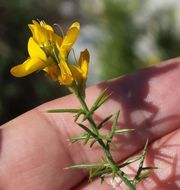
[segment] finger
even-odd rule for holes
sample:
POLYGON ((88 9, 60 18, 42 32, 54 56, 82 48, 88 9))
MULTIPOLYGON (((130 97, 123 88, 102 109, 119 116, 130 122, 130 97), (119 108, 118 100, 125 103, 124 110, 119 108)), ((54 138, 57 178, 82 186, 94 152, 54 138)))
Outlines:
MULTIPOLYGON (((69 146, 66 140, 72 136, 77 135, 80 131, 74 123, 72 117, 68 114, 45 114, 44 111, 48 109, 77 107, 79 105, 76 99, 72 96, 59 99, 43 105, 27 113, 3 126, 2 135, 3 139, 2 143, 1 162, 4 166, 2 167, 0 175, 4 186, 12 184, 12 190, 15 183, 21 185, 22 181, 27 185, 37 184, 42 184, 42 190, 48 189, 53 183, 55 189, 62 187, 68 189, 81 180, 86 175, 79 170, 76 174, 72 171, 63 170, 63 168, 74 163, 98 162, 101 156, 101 150, 96 147, 92 150, 79 144, 69 146), (8 184, 8 178, 15 179, 8 184)), ((120 127, 133 128, 137 129, 133 133, 117 140, 117 150, 121 150, 122 154, 118 151, 114 152, 115 160, 121 160, 135 152, 143 146, 146 138, 154 140, 174 130, 179 127, 179 109, 177 105, 180 96, 179 89, 179 59, 175 59, 164 63, 160 66, 156 66, 126 77, 98 85, 87 90, 87 101, 90 106, 96 98, 98 93, 104 88, 109 87, 109 91, 113 91, 113 96, 96 114, 97 121, 116 111, 120 108, 122 113, 119 121, 120 127), (128 146, 123 145, 128 144, 128 146)))

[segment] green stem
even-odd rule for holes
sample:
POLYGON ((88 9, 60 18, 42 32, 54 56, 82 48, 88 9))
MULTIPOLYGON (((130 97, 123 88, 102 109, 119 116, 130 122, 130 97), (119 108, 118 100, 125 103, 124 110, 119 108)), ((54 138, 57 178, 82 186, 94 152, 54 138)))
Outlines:
MULTIPOLYGON (((99 133, 98 128, 95 123, 91 114, 89 115, 88 115, 87 119, 89 122, 93 130, 96 134, 94 137, 98 142, 99 144, 102 148, 104 153, 107 158, 112 170, 113 174, 118 174, 118 175, 122 180, 129 188, 131 190, 136 190, 135 186, 130 182, 126 176, 125 178, 125 173, 120 170, 113 159, 109 149, 109 146, 105 144, 101 138, 99 138, 99 133)), ((82 106, 87 115, 89 113, 89 109, 86 103, 83 98, 80 94, 81 93, 76 92, 77 97, 79 100, 82 106)))
MULTIPOLYGON (((80 102, 82 106, 82 107, 86 113, 87 116, 89 112, 89 109, 85 101, 84 100, 84 99, 80 94, 79 92, 76 92, 77 97, 80 102)), ((99 132, 97 127, 91 115, 90 114, 87 118, 89 122, 90 123, 92 128, 94 132, 98 137, 99 133, 99 132)))
POLYGON ((118 175, 122 180, 129 188, 131 190, 136 190, 135 186, 124 176, 124 172, 121 171, 118 167, 113 159, 111 154, 109 150, 101 139, 98 140, 98 141, 102 148, 106 156, 107 157, 110 164, 113 172, 116 174, 118 174, 118 175))
POLYGON ((136 190, 136 189, 135 185, 130 182, 124 175, 126 174, 120 170, 118 172, 118 175, 122 180, 129 188, 131 190, 136 190))

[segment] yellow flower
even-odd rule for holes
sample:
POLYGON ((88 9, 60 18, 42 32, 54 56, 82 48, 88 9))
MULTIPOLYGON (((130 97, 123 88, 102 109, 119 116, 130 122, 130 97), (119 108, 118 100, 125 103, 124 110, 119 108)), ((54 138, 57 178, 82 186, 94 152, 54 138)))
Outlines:
POLYGON ((73 83, 74 79, 71 71, 67 63, 63 60, 62 60, 60 64, 59 62, 60 71, 61 69, 61 74, 60 74, 58 79, 60 83, 60 84, 68 86, 71 86, 73 83))
MULTIPOLYGON (((36 71, 43 70, 44 68, 45 72, 48 67, 52 68, 52 65, 54 65, 56 64, 54 60, 50 57, 47 57, 46 53, 44 52, 34 40, 31 36, 28 42, 28 52, 30 57, 23 63, 12 68, 11 71, 10 71, 13 76, 18 77, 23 77, 28 75, 36 71)), ((48 73, 53 80, 57 80, 59 74, 58 69, 53 67, 53 68, 50 73, 48 73)))
POLYGON ((70 68, 67 62, 68 61, 67 58, 70 51, 78 36, 80 31, 80 24, 78 22, 74 22, 69 28, 65 36, 63 37, 61 45, 60 43, 56 43, 57 47, 59 51, 59 57, 60 63, 58 64, 61 71, 61 76, 60 74, 58 79, 60 83, 60 84, 64 85, 71 86, 74 80, 73 73, 72 73, 70 68))
POLYGON ((70 69, 72 73, 73 77, 76 82, 78 86, 84 85, 85 81, 86 83, 88 73, 89 57, 89 53, 87 49, 85 50, 80 53, 80 57, 78 63, 79 64, 74 64, 70 65, 70 69))
POLYGON ((59 52, 58 56, 59 60, 63 59, 64 61, 66 60, 69 53, 79 34, 80 29, 80 25, 78 22, 74 22, 69 28, 65 36, 62 36, 62 37, 56 34, 51 26, 46 24, 44 21, 40 21, 40 23, 37 23, 39 22, 32 20, 33 24, 30 24, 28 25, 33 35, 33 39, 42 47, 49 51, 52 51, 52 48, 54 48, 55 44, 59 52))
MULTIPOLYGON (((79 33, 79 29, 80 29, 79 23, 76 22, 71 25, 67 32, 66 36, 62 37, 56 34, 51 26, 42 21, 41 20, 39 24, 37 21, 33 20, 32 22, 33 24, 28 25, 32 33, 32 38, 31 36, 28 42, 28 49, 29 57, 26 61, 21 64, 16 66, 11 69, 11 74, 17 77, 21 77, 26 76, 36 71, 43 70, 47 73, 52 80, 58 80, 60 73, 64 73, 64 70, 60 71, 60 69, 65 67, 59 67, 58 65, 60 61, 67 59, 68 54, 72 47, 79 33)), ((65 76, 61 77, 62 78, 65 76)))
POLYGON ((70 64, 68 67, 68 65, 65 61, 61 61, 61 64, 60 62, 59 66, 61 70, 61 75, 59 76, 59 80, 61 84, 69 86, 72 85, 73 81, 75 81, 78 87, 79 86, 80 86, 86 82, 87 78, 88 71, 89 59, 89 53, 87 49, 82 52, 81 51, 80 57, 78 63, 79 64, 70 64))
POLYGON ((53 28, 49 25, 47 25, 44 21, 40 21, 40 23, 36 22, 38 21, 32 20, 33 24, 30 24, 28 25, 32 33, 33 37, 33 38, 40 47, 46 48, 46 49, 51 47, 55 45, 56 44, 61 44, 62 42, 62 38, 54 32, 53 28))
POLYGON ((79 34, 80 30, 80 24, 78 22, 74 22, 69 28, 66 34, 63 38, 62 43, 58 43, 58 41, 56 44, 59 51, 60 52, 59 57, 60 60, 66 61, 68 55, 79 34))

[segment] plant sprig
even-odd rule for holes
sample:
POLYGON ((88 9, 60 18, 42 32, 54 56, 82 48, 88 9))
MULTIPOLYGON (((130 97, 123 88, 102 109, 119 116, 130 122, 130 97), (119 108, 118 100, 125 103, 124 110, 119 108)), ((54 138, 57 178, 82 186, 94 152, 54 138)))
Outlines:
POLYGON ((124 183, 128 186, 130 190, 136 190, 136 186, 140 181, 148 176, 155 167, 144 167, 144 162, 147 152, 148 140, 144 147, 143 151, 141 155, 134 158, 128 159, 121 164, 117 164, 113 158, 111 152, 111 145, 115 136, 120 135, 134 131, 134 129, 118 129, 118 122, 120 111, 117 111, 114 115, 110 115, 104 119, 97 125, 94 119, 94 115, 95 111, 103 105, 108 99, 111 95, 106 95, 108 89, 104 89, 106 90, 102 91, 90 109, 88 107, 84 99, 80 93, 76 92, 77 97, 82 107, 78 109, 62 109, 48 110, 49 113, 58 113, 67 112, 75 114, 75 123, 85 131, 81 135, 77 136, 71 138, 71 142, 74 143, 81 141, 86 144, 91 141, 89 145, 91 149, 94 143, 98 143, 102 149, 104 154, 105 160, 102 162, 91 164, 78 164, 67 167, 66 169, 89 169, 89 181, 96 177, 99 177, 103 183, 105 177, 111 174, 113 178, 118 175, 124 183), (133 179, 126 173, 121 169, 128 165, 138 161, 140 162, 135 176, 133 179), (105 135, 101 133, 101 129, 106 125, 109 124, 113 116, 111 128, 108 134, 105 135), (85 125, 84 121, 89 121, 89 126, 85 125), (79 121, 79 116, 83 115, 82 121, 79 121))
POLYGON ((74 121, 84 132, 78 136, 71 138, 71 142, 74 143, 81 141, 85 144, 89 144, 91 149, 96 142, 102 150, 103 154, 103 161, 92 164, 79 164, 67 167, 70 169, 89 169, 89 178, 90 180, 96 177, 100 177, 102 183, 105 177, 111 174, 113 178, 119 176, 130 190, 136 190, 136 186, 142 179, 146 178, 155 167, 145 167, 144 162, 147 152, 148 140, 146 143, 141 155, 135 158, 128 159, 118 165, 111 154, 114 138, 118 135, 122 135, 133 131, 133 129, 118 129, 118 122, 120 111, 118 110, 114 115, 110 115, 104 119, 99 123, 95 122, 94 116, 95 112, 108 100, 111 94, 107 94, 107 89, 103 90, 97 98, 93 105, 89 108, 85 100, 85 89, 88 72, 90 56, 89 51, 86 49, 80 52, 79 59, 76 58, 74 53, 74 63, 69 63, 69 54, 72 49, 75 42, 78 37, 80 30, 80 22, 74 22, 65 33, 59 25, 54 25, 60 29, 61 35, 57 34, 52 26, 48 25, 45 21, 33 20, 31 24, 28 25, 32 34, 28 41, 28 48, 29 56, 23 63, 15 66, 10 70, 11 74, 16 77, 23 77, 35 72, 41 70, 47 74, 52 81, 57 81, 62 85, 66 86, 71 93, 75 94, 81 105, 81 108, 57 109, 51 109, 46 111, 49 113, 69 113, 74 114, 74 121), (132 180, 129 175, 121 169, 135 162, 140 161, 135 177, 132 180), (106 134, 102 134, 102 128, 111 122, 111 130, 106 134))

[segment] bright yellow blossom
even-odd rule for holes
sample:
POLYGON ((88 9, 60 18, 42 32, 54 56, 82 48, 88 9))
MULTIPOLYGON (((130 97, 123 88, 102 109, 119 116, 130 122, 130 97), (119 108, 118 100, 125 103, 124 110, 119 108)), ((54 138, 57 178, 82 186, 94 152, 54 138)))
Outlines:
POLYGON ((72 73, 67 63, 63 60, 58 64, 61 71, 61 76, 60 74, 58 79, 60 83, 60 84, 68 86, 71 86, 74 80, 72 73))
POLYGON ((80 24, 77 22, 73 23, 69 28, 65 36, 61 36, 57 35, 52 27, 43 21, 38 22, 33 20, 33 24, 28 25, 32 33, 32 37, 29 38, 28 44, 28 48, 29 58, 23 63, 12 68, 11 71, 12 74, 17 77, 22 77, 30 74, 34 72, 42 70, 46 72, 52 80, 58 80, 60 84, 64 85, 68 87, 70 91, 77 92, 84 96, 85 84, 87 79, 89 59, 89 53, 87 49, 80 53, 80 57, 78 63, 74 64, 68 64, 68 57, 69 53, 79 34, 80 28, 80 24))
MULTIPOLYGON (((44 69, 49 66, 56 64, 52 58, 51 57, 47 57, 46 53, 44 52, 34 40, 32 37, 30 37, 28 43, 28 48, 29 58, 23 63, 12 68, 10 73, 16 77, 23 77, 28 75, 36 71, 38 71, 44 69)), ((55 79, 54 75, 54 71, 53 74, 52 79, 55 79)), ((56 74, 59 75, 59 73, 56 74)), ((58 77, 57 75, 56 78, 58 77)))
POLYGON ((76 22, 72 24, 68 30, 62 41, 62 43, 58 43, 56 44, 59 51, 60 52, 59 57, 60 60, 66 61, 68 55, 71 49, 79 34, 80 28, 80 24, 77 22, 76 22))
POLYGON ((73 23, 68 30, 65 36, 60 36, 56 34, 51 26, 47 24, 43 21, 38 22, 33 20, 33 24, 28 25, 32 33, 32 38, 31 36, 28 42, 28 48, 29 58, 23 63, 12 68, 11 70, 11 74, 17 77, 22 77, 30 74, 36 71, 43 70, 47 73, 52 80, 60 80, 60 83, 69 85, 72 84, 73 78, 69 78, 71 75, 67 63, 66 65, 68 55, 71 49, 79 34, 80 26, 78 22, 73 23))
POLYGON ((87 49, 82 52, 81 51, 80 57, 78 63, 79 64, 70 64, 68 67, 68 65, 65 61, 61 61, 59 64, 60 69, 61 71, 61 75, 59 76, 59 80, 61 84, 68 86, 70 86, 73 82, 77 83, 75 84, 80 87, 81 86, 86 82, 87 78, 88 71, 89 59, 89 53, 87 49))
POLYGON ((38 21, 32 20, 33 24, 30 24, 28 25, 32 33, 34 41, 35 39, 36 43, 38 43, 41 48, 44 48, 49 50, 52 49, 55 44, 61 44, 62 42, 62 37, 58 35, 54 32, 54 30, 51 26, 46 24, 44 21, 40 21, 40 23, 36 22, 38 21))
POLYGON ((86 82, 88 73, 89 57, 89 53, 87 49, 85 50, 80 53, 80 57, 78 63, 79 64, 74 64, 70 65, 71 72, 73 73, 73 77, 75 81, 76 81, 78 86, 82 86, 86 82))
POLYGON ((37 22, 33 20, 33 24, 30 24, 28 25, 33 35, 34 40, 42 47, 46 49, 50 50, 53 48, 51 47, 56 45, 57 49, 58 47, 59 53, 58 57, 61 61, 61 59, 67 59, 67 57, 71 49, 79 34, 80 29, 80 25, 78 22, 74 22, 69 28, 65 36, 62 36, 62 37, 56 34, 51 26, 46 24, 44 21, 41 21, 40 24, 37 22))

